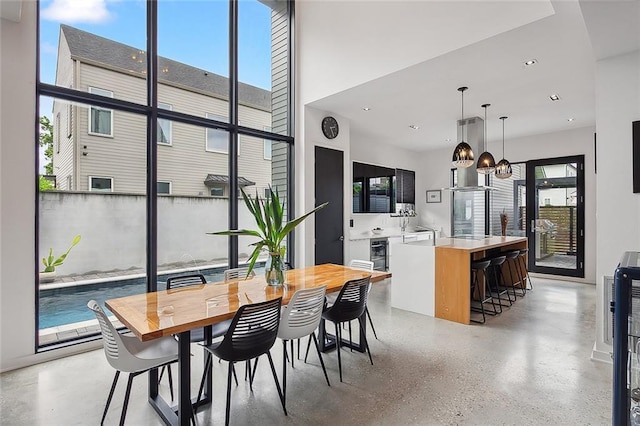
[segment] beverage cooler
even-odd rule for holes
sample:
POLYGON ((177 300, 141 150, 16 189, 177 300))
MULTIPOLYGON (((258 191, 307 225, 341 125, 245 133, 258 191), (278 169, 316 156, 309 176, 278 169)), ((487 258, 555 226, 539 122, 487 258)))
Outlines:
POLYGON ((613 426, 640 426, 640 252, 625 252, 615 272, 614 283, 614 294, 615 300, 610 303, 611 310, 614 314, 613 343, 614 354, 613 377, 613 426))

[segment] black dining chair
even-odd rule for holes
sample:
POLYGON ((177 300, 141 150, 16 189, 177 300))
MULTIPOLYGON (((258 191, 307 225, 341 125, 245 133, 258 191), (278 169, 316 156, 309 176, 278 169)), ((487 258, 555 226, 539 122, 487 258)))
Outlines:
POLYGON ((336 347, 338 356, 339 372, 340 380, 342 383, 342 374, 340 348, 341 338, 340 323, 349 322, 357 319, 359 324, 364 345, 369 356, 370 361, 373 366, 371 353, 366 339, 364 326, 362 321, 365 312, 371 277, 367 277, 360 279, 348 281, 342 288, 334 304, 322 313, 323 320, 327 320, 334 323, 336 332, 336 347))
MULTIPOLYGON (((278 393, 285 415, 287 415, 283 394, 278 380, 270 351, 276 340, 278 331, 282 297, 269 301, 241 306, 236 313, 227 332, 222 340, 204 347, 207 351, 223 360, 228 361, 227 393, 225 423, 229 424, 231 388, 231 378, 234 373, 234 363, 238 362, 256 360, 262 355, 267 355, 278 393)), ((198 395, 199 401, 205 383, 212 357, 208 356, 198 395)), ((250 369, 250 388, 252 389, 253 378, 250 369)))

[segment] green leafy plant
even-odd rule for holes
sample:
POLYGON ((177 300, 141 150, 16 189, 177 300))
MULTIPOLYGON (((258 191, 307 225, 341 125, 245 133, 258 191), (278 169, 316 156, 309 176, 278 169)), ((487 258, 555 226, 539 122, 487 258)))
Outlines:
POLYGON ((277 189, 274 191, 269 188, 270 196, 264 199, 259 198, 257 191, 255 198, 249 196, 241 189, 242 196, 247 207, 253 216, 257 226, 258 230, 249 230, 245 229, 214 232, 207 233, 213 235, 223 235, 252 236, 260 239, 251 245, 255 246, 251 255, 248 269, 247 276, 251 273, 261 251, 265 249, 271 254, 276 254, 284 257, 285 248, 282 244, 287 235, 299 224, 309 216, 326 206, 328 201, 318 206, 311 211, 296 219, 286 222, 284 220, 284 213, 285 209, 284 202, 281 203, 277 189))
POLYGON ((79 243, 81 239, 81 235, 76 235, 73 240, 71 245, 67 251, 63 254, 57 258, 54 257, 52 248, 50 248, 48 257, 43 258, 42 261, 45 267, 44 272, 54 272, 56 267, 63 264, 67 256, 73 247, 79 243))

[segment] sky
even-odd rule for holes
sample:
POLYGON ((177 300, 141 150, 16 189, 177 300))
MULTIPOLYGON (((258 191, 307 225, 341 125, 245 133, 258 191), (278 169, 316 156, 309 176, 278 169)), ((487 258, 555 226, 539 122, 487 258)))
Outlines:
MULTIPOLYGON (((146 51, 146 0, 40 0, 40 77, 42 82, 55 84, 57 50, 61 23, 146 51)), ((158 52, 162 56, 225 76, 229 75, 228 48, 228 0, 158 0, 158 52)), ((257 0, 240 0, 239 5, 238 75, 241 81, 267 90, 271 90, 271 42, 270 9, 257 0)), ((40 115, 52 116, 52 99, 43 97, 40 101, 40 115)), ((41 173, 45 161, 41 152, 41 173)))
MULTIPOLYGON (((159 55, 228 77, 228 0, 159 0, 158 5, 158 49, 159 55)), ((56 59, 60 24, 63 23, 127 45, 146 50, 146 2, 142 0, 40 0, 40 45, 41 81, 48 83, 55 83, 56 59)), ((238 69, 240 81, 268 90, 271 88, 271 60, 270 56, 271 42, 270 9, 257 0, 244 0, 239 2, 239 38, 238 69)))

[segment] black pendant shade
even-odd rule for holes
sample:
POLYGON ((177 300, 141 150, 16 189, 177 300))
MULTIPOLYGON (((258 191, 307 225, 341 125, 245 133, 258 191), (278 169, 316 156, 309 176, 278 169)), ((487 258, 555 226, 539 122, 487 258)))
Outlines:
MULTIPOLYGON (((464 168, 472 166, 474 163, 474 155, 471 147, 468 143, 464 141, 464 129, 465 125, 463 123, 462 135, 462 141, 458 143, 458 144, 454 150, 452 157, 452 163, 454 167, 459 168, 464 168)), ((465 87, 461 87, 457 89, 461 93, 462 101, 461 103, 462 107, 462 120, 464 123, 464 92, 469 88, 465 87)))
POLYGON ((512 176, 512 167, 510 163, 505 159, 501 159, 498 163, 495 168, 495 172, 496 178, 503 179, 504 179, 508 178, 512 176))
POLYGON ((484 128, 484 146, 485 152, 482 153, 478 159, 476 167, 477 172, 481 174, 490 174, 494 172, 495 168, 495 160, 492 154, 486 150, 487 142, 487 108, 491 104, 484 104, 481 106, 485 109, 484 128))
POLYGON ((474 157, 472 149, 470 145, 462 140, 456 147, 453 153, 452 159, 452 163, 455 167, 460 168, 468 167, 474 164, 474 157))
MULTIPOLYGON (((495 174, 496 178, 503 179, 508 178, 512 176, 512 167, 510 163, 504 158, 497 163, 495 170, 495 174)), ((503 157, 504 155, 504 122, 508 117, 504 116, 499 118, 502 120, 503 134, 502 142, 503 144, 503 157)))
POLYGON ((493 173, 496 167, 495 160, 493 156, 490 152, 487 151, 482 153, 478 159, 477 164, 477 172, 483 174, 489 174, 493 173))

